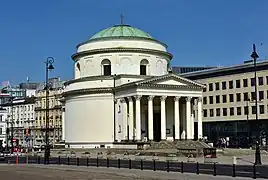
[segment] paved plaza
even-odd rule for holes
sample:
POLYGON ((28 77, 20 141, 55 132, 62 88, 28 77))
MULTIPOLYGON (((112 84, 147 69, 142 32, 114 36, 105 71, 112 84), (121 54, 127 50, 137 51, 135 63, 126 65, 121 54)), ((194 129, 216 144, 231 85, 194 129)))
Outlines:
POLYGON ((106 180, 131 180, 135 179, 140 180, 198 180, 229 180, 233 179, 246 180, 253 179, 251 178, 236 178, 220 176, 203 175, 174 173, 161 172, 157 172, 136 170, 105 168, 88 167, 64 166, 50 165, 46 166, 42 165, 0 165, 0 171, 1 179, 16 180, 18 179, 23 180, 60 180, 91 180, 95 179, 106 180))

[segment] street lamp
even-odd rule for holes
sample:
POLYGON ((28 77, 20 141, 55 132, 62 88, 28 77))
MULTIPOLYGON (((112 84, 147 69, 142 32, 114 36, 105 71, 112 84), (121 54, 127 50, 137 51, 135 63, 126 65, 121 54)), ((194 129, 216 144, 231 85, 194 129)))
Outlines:
POLYGON ((45 136, 45 153, 44 158, 45 156, 44 163, 45 164, 49 164, 50 149, 49 140, 49 108, 49 84, 48 80, 49 76, 49 70, 53 70, 54 69, 53 62, 54 64, 54 59, 52 57, 48 57, 45 63, 46 65, 46 81, 45 85, 46 97, 45 95, 46 101, 46 107, 45 111, 46 117, 45 136))
MULTIPOLYGON (((257 130, 259 129, 258 120, 258 103, 257 96, 258 98, 257 93, 257 73, 256 62, 258 57, 259 59, 259 57, 256 51, 256 47, 254 43, 253 45, 253 51, 251 55, 252 59, 253 57, 254 67, 254 71, 255 87, 255 104, 256 108, 255 108, 256 110, 255 115, 256 113, 256 118, 257 130)), ((260 146, 260 141, 259 143, 260 139, 259 135, 258 133, 256 143, 255 159, 255 163, 256 165, 260 165, 263 163, 261 163, 260 146)))

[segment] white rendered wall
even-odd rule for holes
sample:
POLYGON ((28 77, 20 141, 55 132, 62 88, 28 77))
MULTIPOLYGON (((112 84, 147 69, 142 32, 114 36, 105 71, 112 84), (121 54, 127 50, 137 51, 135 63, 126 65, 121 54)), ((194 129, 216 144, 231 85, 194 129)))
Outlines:
POLYGON ((77 147, 83 144, 111 144, 114 140, 114 133, 113 102, 113 94, 94 94, 96 95, 78 96, 67 98, 65 105, 65 131, 67 132, 65 135, 65 140, 66 144, 70 144, 74 143, 71 147, 77 146, 77 147))

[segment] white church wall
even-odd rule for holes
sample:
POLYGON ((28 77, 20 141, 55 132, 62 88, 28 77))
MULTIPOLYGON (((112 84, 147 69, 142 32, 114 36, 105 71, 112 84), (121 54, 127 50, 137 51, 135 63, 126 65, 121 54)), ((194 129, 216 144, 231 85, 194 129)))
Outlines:
POLYGON ((81 89, 90 88, 97 88, 108 87, 112 87, 114 86, 114 82, 113 79, 109 79, 111 80, 98 80, 90 81, 76 82, 71 84, 67 86, 66 86, 65 90, 66 92, 68 91, 81 89))
POLYGON ((65 110, 65 122, 66 122, 65 126, 66 130, 65 139, 67 144, 72 144, 73 142, 73 147, 89 143, 94 144, 108 144, 114 142, 114 135, 113 130, 114 132, 113 105, 113 94, 94 94, 96 95, 78 96, 66 99, 65 110))

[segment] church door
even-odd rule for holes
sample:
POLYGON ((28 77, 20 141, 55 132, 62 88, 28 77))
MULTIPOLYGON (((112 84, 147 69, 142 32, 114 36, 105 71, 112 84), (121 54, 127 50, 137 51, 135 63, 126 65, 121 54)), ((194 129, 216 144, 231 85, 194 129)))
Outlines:
POLYGON ((154 113, 153 118, 154 123, 153 124, 154 128, 153 126, 154 132, 154 141, 155 141, 159 142, 161 139, 161 114, 159 113, 154 113))

